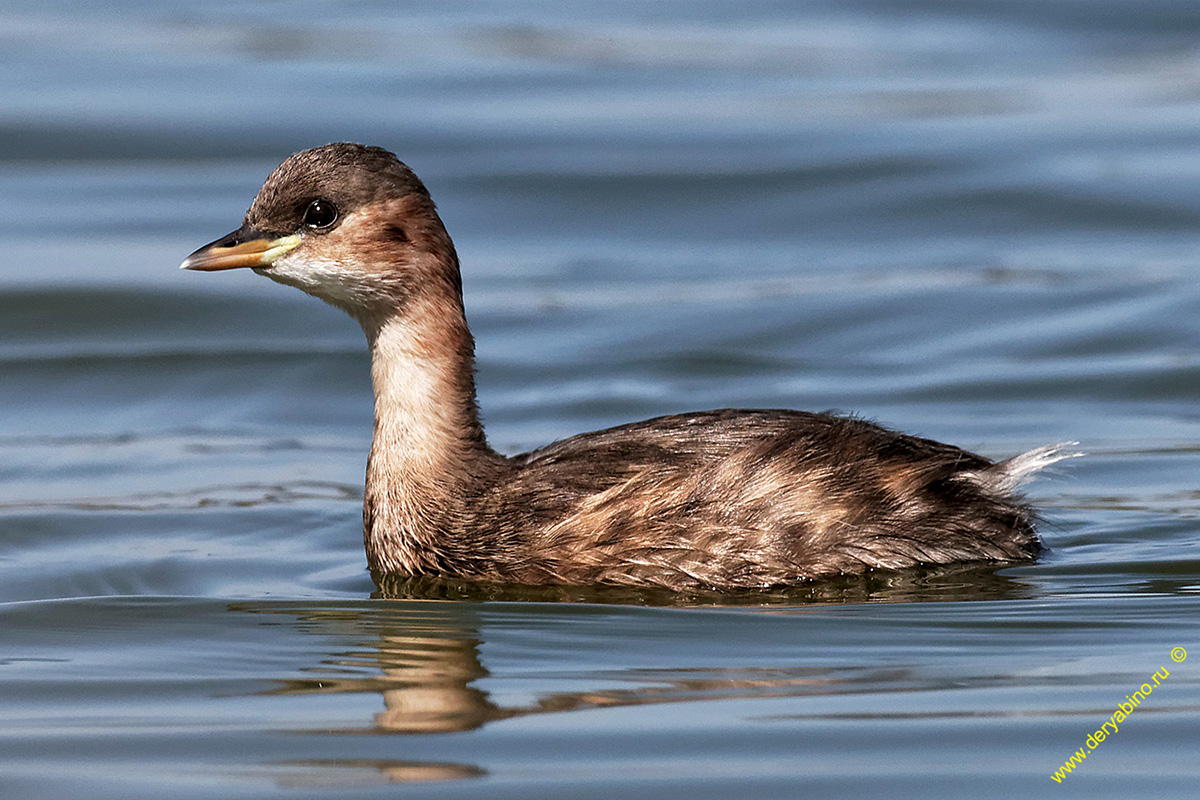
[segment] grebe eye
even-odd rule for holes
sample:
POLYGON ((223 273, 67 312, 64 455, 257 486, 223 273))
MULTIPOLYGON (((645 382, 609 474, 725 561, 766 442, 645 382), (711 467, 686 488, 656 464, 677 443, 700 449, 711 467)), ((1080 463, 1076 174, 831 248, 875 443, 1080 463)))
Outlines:
POLYGON ((303 216, 303 225, 315 229, 327 229, 338 220, 338 212, 336 206, 328 200, 318 199, 311 202, 306 209, 303 216))

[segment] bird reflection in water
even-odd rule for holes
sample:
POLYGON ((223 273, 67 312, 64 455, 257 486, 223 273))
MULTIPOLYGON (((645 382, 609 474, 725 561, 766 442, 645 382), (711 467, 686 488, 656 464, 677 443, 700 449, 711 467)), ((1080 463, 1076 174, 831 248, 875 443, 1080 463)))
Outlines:
MULTIPOLYGON (((349 649, 335 649, 309 670, 315 677, 283 679, 265 695, 379 693, 384 705, 367 726, 328 731, 341 734, 435 734, 471 731, 496 721, 533 715, 590 709, 742 698, 816 696, 877 690, 881 682, 894 687, 914 681, 902 668, 764 667, 656 669, 632 669, 589 676, 611 682, 636 683, 634 687, 546 693, 525 705, 501 705, 476 683, 490 675, 479 654, 488 623, 485 616, 518 610, 527 614, 530 606, 481 605, 482 600, 494 603, 544 601, 647 605, 760 608, 767 613, 803 613, 827 604, 927 600, 998 600, 1030 596, 1029 586, 981 567, 899 572, 795 587, 783 593, 688 595, 615 587, 522 587, 476 584, 463 581, 375 576, 379 588, 374 597, 399 602, 298 605, 266 602, 234 604, 231 611, 287 617, 304 632, 355 642, 349 649)), ((460 779, 484 776, 487 771, 474 764, 376 759, 304 759, 278 765, 293 771, 282 783, 290 785, 347 785, 368 781, 405 782, 460 779)))

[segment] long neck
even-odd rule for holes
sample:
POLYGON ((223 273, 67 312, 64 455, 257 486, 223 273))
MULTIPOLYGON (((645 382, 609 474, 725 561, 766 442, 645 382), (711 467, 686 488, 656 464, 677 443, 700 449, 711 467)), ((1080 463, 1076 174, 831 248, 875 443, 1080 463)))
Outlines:
POLYGON ((493 481, 504 459, 488 447, 477 414, 473 373, 473 344, 458 297, 417 296, 408 301, 402 310, 376 324, 364 324, 371 350, 375 411, 374 439, 368 463, 364 507, 364 536, 369 566, 374 572, 418 574, 445 571, 458 554, 454 536, 471 512, 471 500, 493 481))

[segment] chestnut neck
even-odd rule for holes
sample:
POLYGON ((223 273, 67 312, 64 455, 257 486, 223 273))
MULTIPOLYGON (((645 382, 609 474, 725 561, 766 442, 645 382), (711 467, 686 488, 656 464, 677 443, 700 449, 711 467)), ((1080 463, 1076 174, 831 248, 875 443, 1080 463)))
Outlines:
POLYGON ((506 460, 488 446, 478 415, 475 394, 473 341, 466 323, 461 296, 455 281, 432 280, 388 314, 359 318, 369 341, 375 408, 374 437, 368 462, 364 506, 364 534, 369 566, 373 571, 417 574, 442 571, 441 556, 459 550, 453 537, 471 510, 471 501, 493 483, 506 460))

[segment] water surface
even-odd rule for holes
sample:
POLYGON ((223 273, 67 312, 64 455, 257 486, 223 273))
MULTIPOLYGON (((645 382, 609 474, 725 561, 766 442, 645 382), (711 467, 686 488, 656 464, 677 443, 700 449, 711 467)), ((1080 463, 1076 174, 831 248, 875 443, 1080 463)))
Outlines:
POLYGON ((1182 797, 1196 786, 1200 593, 1200 284, 1194 267, 1200 247, 1200 16, 1189 2, 1023 2, 601 3, 526 1, 448 9, 441 3, 304 4, 8 3, 0 19, 0 437, 0 791, 7 797, 618 797, 954 796, 1182 797), (1086 452, 1030 485, 1050 551, 1034 565, 883 574, 758 596, 716 597, 575 589, 538 592, 396 581, 377 587, 363 569, 359 506, 372 409, 362 333, 338 311, 250 274, 180 274, 182 256, 234 228, 263 178, 288 152, 332 140, 360 140, 393 148, 429 184, 462 257, 469 319, 478 342, 480 399, 492 444, 513 453, 577 432, 663 413, 718 407, 838 408, 999 457, 1054 441, 1079 441, 1086 452), (1170 676, 1060 784, 1050 776, 1159 669, 1170 676))

